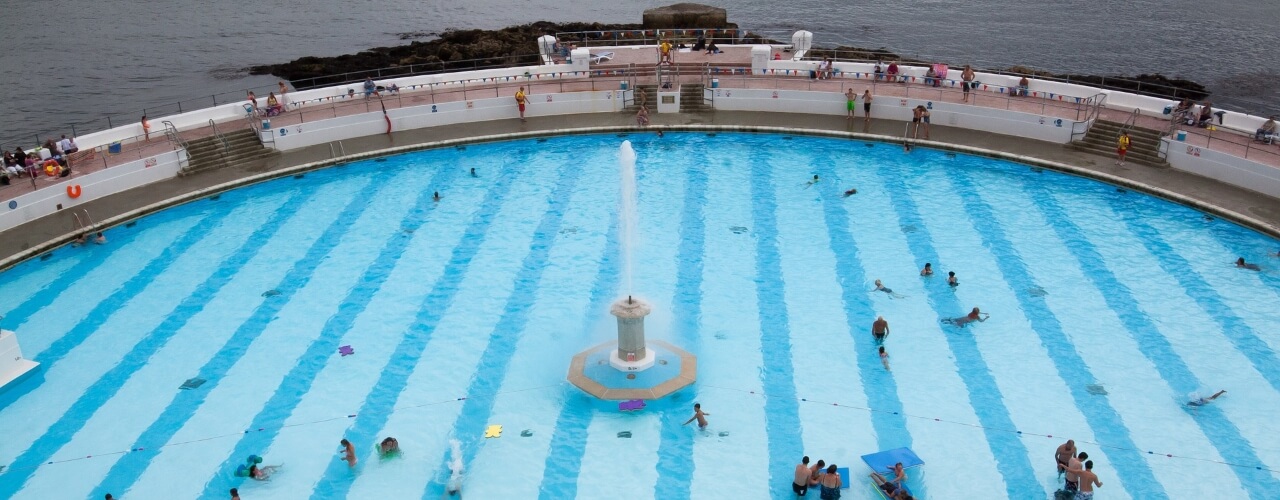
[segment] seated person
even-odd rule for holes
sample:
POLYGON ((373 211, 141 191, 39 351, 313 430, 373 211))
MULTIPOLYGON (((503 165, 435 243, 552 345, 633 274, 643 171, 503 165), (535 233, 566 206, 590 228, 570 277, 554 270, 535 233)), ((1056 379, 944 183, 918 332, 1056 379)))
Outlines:
POLYGON ((1268 136, 1275 136, 1277 132, 1276 116, 1272 115, 1255 133, 1255 140, 1260 141, 1265 141, 1268 136))
POLYGON ((712 39, 706 47, 706 54, 708 55, 721 53, 721 51, 712 39))
POLYGON ((924 76, 924 84, 931 86, 937 86, 937 75, 935 71, 932 66, 929 66, 924 76))
POLYGON ((367 77, 363 84, 364 96, 367 98, 371 96, 377 96, 377 86, 371 77, 367 77))
POLYGON ((1196 124, 1198 127, 1205 128, 1212 124, 1213 114, 1213 110, 1210 102, 1205 102, 1201 107, 1196 124))
POLYGON ((398 94, 400 89, 397 84, 393 83, 387 87, 387 91, 391 94, 398 94))
POLYGON ((1026 76, 1022 76, 1018 84, 1017 91, 1017 95, 1025 97, 1029 95, 1029 80, 1026 76))
POLYGON ((894 82, 898 81, 899 68, 896 62, 890 62, 888 66, 886 74, 887 76, 887 81, 894 82))
POLYGON ((283 113, 284 107, 279 102, 274 92, 270 92, 267 101, 267 106, 265 112, 267 116, 275 116, 283 113))
POLYGON ((819 63, 817 71, 817 79, 830 79, 832 71, 831 70, 832 64, 829 58, 824 57, 823 61, 819 63))
POLYGON ((702 34, 699 34, 697 39, 691 50, 696 52, 697 51, 701 51, 706 50, 707 45, 705 38, 702 34))
POLYGON ((879 61, 877 61, 873 69, 873 72, 875 80, 882 80, 884 77, 884 72, 879 61))

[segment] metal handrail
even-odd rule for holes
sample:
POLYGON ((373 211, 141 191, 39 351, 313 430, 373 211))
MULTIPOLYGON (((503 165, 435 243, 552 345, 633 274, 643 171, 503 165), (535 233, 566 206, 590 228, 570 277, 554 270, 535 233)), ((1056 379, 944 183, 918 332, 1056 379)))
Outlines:
POLYGON ((163 120, 162 124, 164 128, 164 133, 166 137, 170 142, 172 144, 184 150, 188 148, 188 143, 182 139, 176 127, 171 121, 163 120))
POLYGON ((213 137, 221 143, 225 160, 225 154, 229 153, 229 146, 227 142, 221 133, 220 133, 214 120, 210 119, 209 121, 209 125, 211 128, 213 133, 213 137))

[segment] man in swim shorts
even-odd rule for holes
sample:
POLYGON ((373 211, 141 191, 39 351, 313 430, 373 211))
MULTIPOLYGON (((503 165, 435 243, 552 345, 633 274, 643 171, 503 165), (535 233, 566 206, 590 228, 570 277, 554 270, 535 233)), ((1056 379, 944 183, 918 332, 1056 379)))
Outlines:
POLYGON ((883 341, 889 333, 889 324, 882 316, 878 316, 876 320, 873 322, 872 329, 873 336, 878 341, 883 341))
POLYGON ((1068 491, 1078 491, 1081 471, 1083 462, 1088 459, 1087 453, 1081 452, 1075 457, 1069 458, 1067 468, 1065 472, 1065 489, 1068 491))
POLYGON ((793 492, 800 496, 806 496, 807 490, 809 484, 810 472, 809 464, 810 460, 808 456, 804 456, 801 461, 796 467, 792 486, 793 492))
POLYGON ((1055 457, 1060 477, 1066 470, 1070 459, 1074 457, 1076 453, 1076 448, 1073 440, 1069 440, 1058 447, 1055 453, 1055 457))
POLYGON ((1078 472, 1079 480, 1079 490, 1074 497, 1078 500, 1091 500, 1093 497, 1093 490, 1094 486, 1101 487, 1102 483, 1098 479, 1095 473, 1092 472, 1093 462, 1091 460, 1084 462, 1084 469, 1078 472))
POLYGON ((856 111, 856 94, 851 87, 845 92, 846 101, 847 115, 846 120, 851 121, 855 117, 856 111))
POLYGON ((518 105, 519 112, 521 121, 525 121, 525 113, 527 100, 528 100, 523 86, 520 86, 514 97, 518 105))

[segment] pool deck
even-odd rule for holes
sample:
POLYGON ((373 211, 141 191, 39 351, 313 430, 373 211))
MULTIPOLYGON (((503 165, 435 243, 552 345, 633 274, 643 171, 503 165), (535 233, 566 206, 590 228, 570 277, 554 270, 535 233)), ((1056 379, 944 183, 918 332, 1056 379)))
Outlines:
MULTIPOLYGON (((725 131, 794 129, 794 133, 813 133, 895 141, 903 133, 904 121, 874 119, 868 124, 857 118, 851 125, 843 117, 801 114, 713 111, 702 112, 652 115, 652 126, 647 130, 636 129, 631 113, 601 113, 553 117, 490 121, 405 131, 342 141, 347 157, 371 154, 391 148, 424 147, 444 141, 466 141, 475 137, 501 138, 592 131, 652 133, 655 128, 673 129, 715 127, 725 131), (573 123, 573 128, 565 128, 564 123, 573 123)), ((1079 170, 1082 174, 1110 179, 1136 189, 1173 194, 1205 211, 1244 216, 1254 228, 1280 238, 1280 200, 1185 172, 1132 165, 1117 167, 1113 159, 1070 149, 1062 145, 984 132, 934 125, 930 141, 919 141, 923 147, 947 147, 965 151, 975 148, 1012 155, 1013 159, 1055 168, 1055 164, 1079 170)), ((222 190, 259 181, 264 176, 278 176, 334 164, 328 144, 286 152, 278 160, 259 168, 214 170, 168 180, 85 203, 81 207, 89 209, 100 222, 120 217, 130 218, 159 210, 176 198, 196 199, 222 190)), ((0 269, 70 241, 75 222, 69 211, 31 221, 5 233, 0 242, 0 269)))

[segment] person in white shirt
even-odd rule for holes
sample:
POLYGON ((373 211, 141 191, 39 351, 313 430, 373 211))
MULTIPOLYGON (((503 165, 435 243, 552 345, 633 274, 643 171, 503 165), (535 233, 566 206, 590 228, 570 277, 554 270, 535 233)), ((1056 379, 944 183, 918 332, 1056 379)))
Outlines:
POLYGON ((70 154, 78 151, 78 148, 73 138, 69 138, 65 135, 61 135, 61 139, 58 143, 59 149, 65 154, 70 154))

